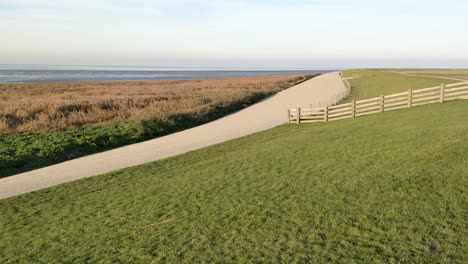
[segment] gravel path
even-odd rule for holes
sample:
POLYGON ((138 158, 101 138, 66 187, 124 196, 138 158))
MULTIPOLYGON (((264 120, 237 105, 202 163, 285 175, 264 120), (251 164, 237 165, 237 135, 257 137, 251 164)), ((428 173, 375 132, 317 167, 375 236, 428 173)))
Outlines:
POLYGON ((287 122, 287 109, 302 106, 308 106, 314 101, 322 101, 322 106, 329 105, 332 99, 336 100, 338 94, 344 94, 345 88, 338 72, 333 72, 316 77, 279 93, 265 100, 236 113, 203 125, 159 138, 72 160, 51 166, 0 179, 0 198, 4 198, 41 189, 82 178, 94 176, 128 167, 162 159, 241 137, 247 135, 269 129, 287 122))

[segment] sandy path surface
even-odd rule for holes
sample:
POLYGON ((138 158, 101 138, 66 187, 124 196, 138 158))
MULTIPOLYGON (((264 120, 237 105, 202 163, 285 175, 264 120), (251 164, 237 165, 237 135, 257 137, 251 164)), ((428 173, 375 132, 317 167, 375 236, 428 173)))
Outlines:
POLYGON ((82 178, 94 176, 128 167, 162 159, 241 137, 247 135, 269 129, 287 122, 287 109, 302 106, 308 106, 312 101, 331 102, 331 98, 337 99, 337 94, 344 94, 345 87, 337 71, 319 76, 281 92, 263 101, 231 115, 200 126, 162 137, 100 153, 91 155, 24 173, 0 179, 0 198, 4 198, 41 189, 82 178))

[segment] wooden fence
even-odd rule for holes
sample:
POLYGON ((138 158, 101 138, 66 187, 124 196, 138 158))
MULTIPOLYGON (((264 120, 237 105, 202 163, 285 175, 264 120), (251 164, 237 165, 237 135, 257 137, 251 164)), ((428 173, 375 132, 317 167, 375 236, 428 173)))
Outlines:
POLYGON ((298 108, 288 110, 288 123, 298 123, 325 122, 358 117, 405 108, 410 108, 416 106, 434 103, 442 103, 448 101, 459 99, 468 99, 468 82, 463 82, 454 84, 446 85, 442 84, 441 86, 415 90, 410 90, 406 92, 388 95, 363 100, 353 101, 349 103, 342 104, 321 108, 298 108))

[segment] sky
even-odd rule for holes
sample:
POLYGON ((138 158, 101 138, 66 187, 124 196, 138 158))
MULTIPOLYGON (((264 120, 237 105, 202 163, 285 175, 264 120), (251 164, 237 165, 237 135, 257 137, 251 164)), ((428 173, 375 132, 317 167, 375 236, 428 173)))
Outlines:
POLYGON ((405 0, 356 0, 352 1, 336 0, 167 0, 4 0, 0 0, 0 64, 118 65, 125 66, 196 67, 306 69, 382 67, 403 68, 415 67, 434 68, 468 68, 468 35, 465 30, 468 25, 468 1, 460 0, 433 1, 405 0))

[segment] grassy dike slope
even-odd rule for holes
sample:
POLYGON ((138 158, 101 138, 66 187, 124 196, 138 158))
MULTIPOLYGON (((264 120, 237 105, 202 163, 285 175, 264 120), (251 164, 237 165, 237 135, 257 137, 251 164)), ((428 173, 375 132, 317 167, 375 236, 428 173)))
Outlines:
POLYGON ((350 96, 346 98, 345 102, 349 102, 352 100, 361 100, 384 95, 405 92, 411 89, 419 89, 437 86, 443 83, 448 84, 458 82, 454 80, 416 76, 409 76, 402 73, 393 72, 386 70, 349 70, 344 72, 346 77, 357 77, 350 80, 352 88, 350 96))
POLYGON ((429 105, 350 120, 316 124, 288 125, 168 159, 99 176, 0 201, 0 263, 28 262, 33 263, 70 262, 140 263, 187 262, 326 262, 386 262, 467 263, 468 175, 468 101, 455 101, 450 103, 429 105))

